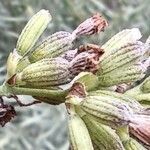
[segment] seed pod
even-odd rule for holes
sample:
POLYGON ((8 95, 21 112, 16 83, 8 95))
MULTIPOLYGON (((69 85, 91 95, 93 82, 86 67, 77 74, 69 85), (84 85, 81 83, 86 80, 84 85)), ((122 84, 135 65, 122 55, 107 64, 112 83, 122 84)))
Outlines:
POLYGON ((99 84, 102 86, 107 87, 120 84, 125 83, 131 83, 141 79, 145 76, 147 68, 147 66, 145 66, 141 63, 133 65, 126 67, 121 67, 105 74, 103 76, 103 74, 99 76, 99 84))
POLYGON ((143 83, 142 82, 141 88, 142 92, 146 93, 150 93, 150 75, 148 78, 147 77, 143 83))
POLYGON ((102 124, 94 120, 87 115, 84 115, 82 118, 84 121, 86 125, 92 140, 94 148, 97 147, 97 149, 102 150, 124 150, 124 148, 119 137, 115 132, 116 131, 112 129, 108 126, 102 124))
POLYGON ((99 32, 104 29, 107 25, 107 23, 105 19, 101 16, 98 14, 97 14, 92 17, 88 19, 79 25, 72 33, 72 34, 63 31, 57 32, 50 36, 41 43, 36 47, 34 48, 30 54, 28 54, 29 59, 31 62, 35 62, 41 59, 45 58, 54 57, 52 58, 59 56, 68 50, 69 50, 72 48, 73 44, 72 44, 74 40, 78 37, 82 35, 90 35, 99 32))
POLYGON ((131 43, 136 41, 140 39, 141 38, 141 34, 138 28, 134 28, 130 29, 126 29, 120 32, 115 35, 107 42, 102 46, 102 49, 104 49, 108 55, 109 51, 110 52, 123 46, 127 43, 131 42, 131 43))
POLYGON ((20 59, 17 64, 16 73, 20 72, 25 68, 31 64, 28 58, 29 57, 24 57, 20 59))
POLYGON ((115 123, 117 125, 123 124, 127 124, 133 120, 134 120, 134 114, 132 110, 128 105, 123 102, 122 102, 115 100, 113 101, 112 97, 106 96, 108 97, 98 96, 88 96, 82 100, 79 104, 75 104, 78 105, 79 105, 83 111, 84 111, 91 115, 101 119, 115 123))
POLYGON ((148 47, 143 43, 139 41, 137 41, 133 43, 129 43, 123 46, 118 48, 119 49, 115 49, 107 54, 107 52, 102 56, 99 63, 100 67, 98 74, 105 74, 115 69, 120 67, 124 67, 124 65, 129 64, 128 66, 130 66, 135 63, 139 61, 146 52, 148 49, 148 47))
POLYGON ((74 39, 73 39, 71 34, 69 32, 61 31, 59 32, 57 32, 46 38, 46 39, 33 49, 33 50, 28 56, 31 63, 32 61, 32 63, 40 60, 44 58, 54 58, 59 56, 65 52, 71 49, 73 45, 73 43, 72 43, 74 39))
POLYGON ((16 73, 16 70, 18 62, 21 58, 21 56, 17 54, 19 53, 16 52, 16 49, 14 49, 12 53, 10 53, 8 58, 7 61, 7 75, 6 79, 8 79, 16 73))
POLYGON ((130 137, 128 129, 128 126, 120 126, 116 131, 120 138, 122 142, 125 149, 128 150, 146 150, 146 148, 145 148, 139 143, 137 141, 130 137))
POLYGON ((134 112, 138 112, 139 114, 139 112, 144 110, 143 106, 138 102, 136 102, 138 101, 134 99, 130 97, 129 97, 126 95, 111 91, 101 90, 97 90, 95 91, 89 92, 88 95, 91 96, 107 96, 112 97, 113 100, 116 100, 122 102, 122 101, 127 104, 128 104, 130 108, 132 108, 134 112))
POLYGON ((76 114, 72 115, 71 115, 69 119, 68 125, 69 129, 69 134, 71 142, 71 143, 73 150, 94 150, 92 144, 90 136, 85 124, 81 118, 76 114))
POLYGON ((51 17, 50 13, 46 10, 40 10, 39 12, 32 17, 22 31, 20 37, 19 35, 19 39, 18 39, 16 48, 18 53, 23 56, 24 54, 32 48, 40 36, 46 28, 48 24, 51 19, 51 17))
POLYGON ((124 146, 126 150, 148 150, 146 148, 142 146, 142 145, 132 138, 131 138, 126 142, 125 141, 124 146))
POLYGON ((9 83, 14 85, 28 87, 42 88, 47 87, 47 88, 53 86, 64 84, 69 82, 70 80, 70 73, 68 69, 69 64, 67 63, 69 62, 61 58, 54 58, 50 59, 50 58, 48 59, 44 59, 32 64, 27 67, 21 72, 17 74, 11 79, 10 78, 9 83))

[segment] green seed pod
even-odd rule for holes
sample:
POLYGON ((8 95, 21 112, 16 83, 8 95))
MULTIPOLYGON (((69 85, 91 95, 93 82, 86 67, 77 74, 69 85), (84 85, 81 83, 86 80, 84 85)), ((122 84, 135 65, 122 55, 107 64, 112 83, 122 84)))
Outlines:
POLYGON ((146 93, 150 93, 150 75, 148 78, 147 77, 143 83, 142 82, 141 88, 142 92, 146 93))
POLYGON ((111 86, 120 84, 125 83, 131 83, 141 79, 144 77, 147 69, 148 68, 143 65, 144 64, 139 63, 139 64, 132 65, 127 67, 121 67, 105 74, 103 76, 103 74, 99 76, 99 82, 100 86, 108 87, 111 86))
POLYGON ((16 72, 17 65, 21 57, 22 56, 18 55, 18 52, 17 54, 16 49, 14 49, 12 53, 10 53, 8 58, 7 61, 7 75, 6 79, 8 79, 13 76, 16 72))
MULTIPOLYGON (((117 99, 113 101, 112 97, 107 96, 87 96, 86 98, 82 99, 83 100, 79 103, 74 104, 78 106, 82 109, 82 110, 91 115, 96 117, 107 121, 108 122, 112 122, 117 125, 123 124, 127 124, 133 120, 133 122, 135 118, 134 115, 133 110, 125 103, 123 101, 121 102, 118 100, 117 99)), ((71 101, 70 99, 70 103, 72 103, 71 101)))
POLYGON ((34 45, 40 36, 46 28, 48 24, 51 19, 51 17, 50 13, 46 10, 41 10, 31 18, 25 27, 22 31, 20 37, 19 35, 19 39, 18 39, 16 48, 18 53, 23 56, 27 51, 31 51, 30 50, 34 45))
POLYGON ((25 68, 31 64, 28 58, 29 57, 25 57, 21 58, 18 62, 16 69, 16 73, 20 72, 25 68))
POLYGON ((148 150, 146 148, 142 146, 142 145, 132 138, 131 138, 126 142, 125 141, 124 146, 126 150, 148 150))
POLYGON ((128 126, 120 126, 116 131, 120 138, 122 142, 125 149, 126 150, 146 150, 146 148, 142 146, 142 145, 132 138, 130 137, 128 129, 128 126))
POLYGON ((126 43, 132 42, 131 43, 136 41, 140 39, 141 38, 141 34, 138 28, 133 28, 131 29, 126 29, 120 32, 115 35, 107 42, 102 46, 102 50, 103 48, 106 52, 106 55, 110 52, 123 46, 127 44, 126 43))
POLYGON ((124 148, 121 141, 119 137, 115 132, 116 131, 112 129, 108 126, 102 124, 98 122, 91 118, 89 117, 91 116, 86 115, 85 114, 82 118, 86 125, 88 130, 91 137, 94 148, 97 147, 97 149, 102 150, 124 150, 124 148))
POLYGON ((73 150, 94 150, 93 147, 90 136, 85 124, 81 118, 76 114, 72 115, 70 115, 69 122, 68 120, 69 134, 70 137, 71 143, 73 150))
POLYGON ((30 62, 35 62, 44 58, 54 58, 59 56, 65 52, 71 49, 73 45, 73 40, 74 40, 69 32, 61 31, 59 32, 57 32, 53 34, 47 38, 37 46, 34 48, 32 52, 28 55, 30 62))
POLYGON ((135 63, 139 61, 141 59, 148 49, 148 47, 143 43, 139 41, 137 41, 133 43, 129 43, 123 46, 118 49, 115 49, 107 54, 107 52, 102 55, 102 56, 99 63, 100 67, 100 71, 99 69, 98 74, 105 74, 115 69, 120 67, 124 67, 124 65, 128 64, 130 66, 135 63))
POLYGON ((48 58, 39 61, 28 66, 21 72, 15 75, 12 80, 15 82, 11 84, 13 84, 19 86, 30 87, 41 88, 54 86, 64 84, 69 82, 70 80, 70 73, 68 69, 69 64, 67 63, 69 62, 64 59, 60 58, 51 58, 53 59, 48 58))
POLYGON ((91 96, 104 96, 108 97, 106 96, 112 97, 113 100, 116 100, 122 102, 122 101, 127 104, 128 104, 130 108, 132 108, 134 112, 138 112, 139 114, 139 112, 144 110, 143 106, 138 102, 137 101, 137 100, 127 96, 128 95, 118 93, 113 91, 101 90, 95 90, 97 91, 88 92, 88 95, 91 96))

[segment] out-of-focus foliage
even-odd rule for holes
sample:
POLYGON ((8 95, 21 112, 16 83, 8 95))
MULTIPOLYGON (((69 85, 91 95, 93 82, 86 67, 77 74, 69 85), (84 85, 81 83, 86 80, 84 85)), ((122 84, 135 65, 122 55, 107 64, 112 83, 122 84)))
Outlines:
MULTIPOLYGON (((114 0, 116 1, 108 0, 41 0, 0 0, 0 84, 4 80, 4 76, 6 72, 5 67, 7 58, 10 51, 12 51, 15 46, 18 36, 26 23, 31 16, 41 9, 48 9, 50 12, 53 18, 52 22, 49 24, 48 28, 42 38, 57 31, 61 30, 72 31, 81 22, 88 17, 97 12, 102 13, 106 17, 109 22, 109 27, 105 32, 86 39, 79 42, 86 42, 95 43, 100 45, 109 39, 113 35, 122 29, 127 28, 138 27, 143 34, 143 41, 147 38, 150 32, 149 25, 150 27, 150 17, 149 0, 114 0)), ((63 106, 59 106, 55 107, 48 105, 44 104, 25 108, 18 108, 18 116, 13 123, 9 123, 6 127, 0 129, 0 150, 67 150, 69 145, 67 138, 66 115, 65 110, 63 106)), ((24 101, 27 99, 31 99, 28 97, 23 97, 24 101)))

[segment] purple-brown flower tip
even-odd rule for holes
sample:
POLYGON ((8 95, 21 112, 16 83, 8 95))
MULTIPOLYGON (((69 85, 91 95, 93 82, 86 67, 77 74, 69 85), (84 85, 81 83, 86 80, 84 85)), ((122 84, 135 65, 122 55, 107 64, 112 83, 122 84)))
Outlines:
POLYGON ((103 32, 106 26, 107 28, 108 24, 108 23, 104 17, 103 17, 98 13, 97 13, 94 15, 90 18, 89 18, 82 23, 74 30, 72 34, 75 34, 77 36, 86 35, 90 35, 101 32, 102 30, 103 32))
POLYGON ((72 59, 71 64, 70 70, 71 74, 75 76, 79 74, 79 73, 83 71, 84 73, 84 71, 91 72, 95 74, 99 68, 99 59, 103 54, 104 53, 103 49, 101 49, 98 45, 90 44, 86 44, 88 45, 84 45, 80 46, 75 57, 72 59))
POLYGON ((72 96, 76 96, 80 98, 84 98, 86 95, 85 87, 83 86, 84 85, 78 82, 77 82, 73 84, 71 88, 67 97, 68 98, 72 96))
POLYGON ((150 123, 148 122, 143 122, 139 124, 130 124, 130 131, 134 136, 147 145, 150 146, 150 123))

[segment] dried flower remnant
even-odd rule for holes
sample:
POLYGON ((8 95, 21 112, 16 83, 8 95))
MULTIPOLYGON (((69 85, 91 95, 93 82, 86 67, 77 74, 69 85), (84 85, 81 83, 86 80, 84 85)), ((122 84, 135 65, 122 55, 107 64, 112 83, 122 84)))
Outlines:
POLYGON ((70 72, 75 75, 78 75, 80 72, 85 71, 89 72, 96 73, 99 68, 98 62, 100 57, 101 56, 102 56, 104 52, 103 51, 99 46, 92 44, 88 44, 84 46, 83 45, 79 47, 79 48, 76 55, 73 60, 69 63, 71 63, 70 72))
POLYGON ((78 96, 80 98, 84 98, 85 97, 87 93, 86 94, 85 88, 83 84, 76 82, 78 83, 74 83, 71 88, 68 94, 67 98, 69 98, 69 96, 78 96))
POLYGON ((1 101, 0 106, 0 124, 2 127, 7 123, 11 121, 13 117, 14 118, 16 116, 16 112, 13 106, 8 104, 4 104, 3 101, 2 97, 0 97, 1 101))
POLYGON ((77 54, 78 49, 77 48, 73 50, 69 50, 60 56, 61 57, 65 59, 69 62, 73 60, 73 59, 77 54))
POLYGON ((97 33, 101 32, 99 31, 104 31, 105 27, 109 26, 108 25, 107 21, 99 14, 98 13, 94 15, 90 18, 86 20, 77 27, 76 30, 73 31, 73 34, 78 35, 91 35, 97 33))
POLYGON ((142 123, 136 124, 130 124, 130 132, 141 141, 147 145, 149 145, 150 147, 150 122, 149 124, 150 120, 146 120, 148 121, 143 123, 141 120, 142 123))

